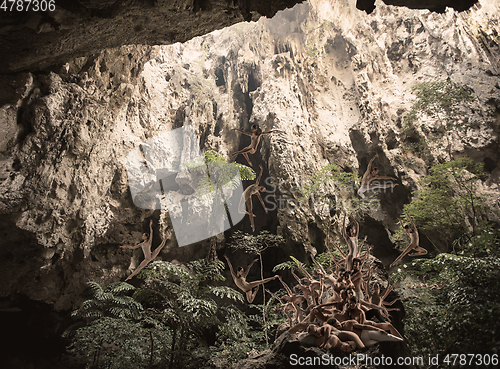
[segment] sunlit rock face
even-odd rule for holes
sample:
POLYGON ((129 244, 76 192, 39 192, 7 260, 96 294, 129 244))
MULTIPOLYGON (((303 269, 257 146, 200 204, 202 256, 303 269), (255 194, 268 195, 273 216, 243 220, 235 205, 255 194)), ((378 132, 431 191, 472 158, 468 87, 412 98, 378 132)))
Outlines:
MULTIPOLYGON (((53 305, 57 310, 73 308, 88 279, 106 283, 124 278, 142 260, 141 250, 124 252, 118 246, 137 244, 148 227, 142 221, 153 214, 162 221, 162 231, 169 220, 166 211, 142 209, 134 205, 127 182, 126 157, 138 144, 166 131, 191 124, 198 136, 200 150, 215 150, 226 157, 249 144, 249 138, 230 129, 250 130, 251 124, 258 124, 262 130, 281 130, 263 138, 256 154, 249 156, 256 171, 263 164, 263 183, 269 191, 264 194, 269 214, 254 200, 256 231, 266 229, 282 234, 288 241, 282 253, 305 256, 304 245, 323 251, 330 216, 339 210, 317 206, 313 209, 296 206, 294 187, 328 163, 336 164, 346 171, 362 174, 371 156, 379 152, 377 164, 382 174, 399 178, 399 185, 392 193, 380 194, 380 207, 368 209, 360 230, 382 261, 388 261, 392 247, 387 233, 395 228, 394 220, 431 163, 467 155, 486 164, 489 177, 482 190, 498 195, 498 138, 500 107, 498 24, 500 9, 496 1, 483 1, 469 12, 440 14, 392 7, 379 3, 371 15, 355 9, 355 2, 315 0, 277 14, 276 18, 241 24, 188 41, 168 46, 125 46, 72 60, 51 73, 23 73, 1 77, 0 101, 1 149, 0 221, 2 228, 0 259, 3 283, 0 292, 4 297, 18 293, 53 305), (448 79, 469 87, 477 98, 470 111, 471 127, 465 132, 457 131, 450 147, 438 142, 430 142, 432 156, 425 161, 404 150, 400 136, 403 119, 415 99, 410 87, 419 82, 448 79)), ((159 257, 170 260, 186 261, 207 256, 207 242, 178 248, 173 237, 159 257)), ((236 227, 251 231, 247 218, 236 227)), ((155 244, 160 243, 160 233, 155 229, 155 244)), ((339 225, 332 225, 330 232, 337 232, 339 225)), ((240 155, 236 161, 248 164, 240 155)))
POLYGON ((258 20, 260 16, 272 17, 277 11, 292 7, 300 1, 294 0, 245 1, 219 0, 106 0, 102 1, 90 0, 44 0, 42 4, 18 4, 15 11, 3 11, 4 15, 0 21, 0 42, 2 46, 3 56, 0 62, 0 69, 4 72, 9 71, 30 71, 43 69, 73 58, 98 53, 104 49, 133 44, 162 45, 188 41, 193 38, 243 21, 258 20))
MULTIPOLYGON (((54 0, 44 0, 39 3, 25 4, 21 1, 14 9, 12 4, 5 4, 0 22, 0 43, 2 50, 0 65, 1 72, 12 72, 41 70, 59 64, 64 64, 67 60, 100 52, 104 49, 134 44, 151 45, 166 45, 178 42, 185 42, 193 38, 243 21, 258 20, 260 16, 273 17, 277 11, 292 7, 303 0, 267 0, 263 1, 233 0, 54 0)), ((447 6, 460 11, 468 9, 478 0, 442 0, 438 1, 386 0, 386 4, 443 12, 447 6)), ((358 0, 356 6, 361 10, 373 12, 374 0, 358 0)), ((334 4, 341 7, 342 3, 334 4)))

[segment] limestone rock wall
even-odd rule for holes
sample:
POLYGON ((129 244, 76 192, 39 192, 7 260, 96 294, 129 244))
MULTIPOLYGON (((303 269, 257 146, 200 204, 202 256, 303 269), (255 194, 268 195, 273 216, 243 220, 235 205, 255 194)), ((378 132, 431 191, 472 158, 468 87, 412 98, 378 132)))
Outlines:
MULTIPOLYGON (((0 63, 1 72, 37 71, 63 64, 73 58, 98 53, 105 49, 133 44, 166 45, 189 40, 193 38, 243 21, 258 20, 260 16, 273 17, 277 11, 292 7, 301 1, 291 0, 145 0, 43 0, 38 2, 30 3, 3 4, 0 20, 0 43, 3 53, 0 63)), ((447 6, 459 11, 469 9, 478 0, 442 0, 438 2, 429 0, 386 0, 385 4, 443 12, 447 6)), ((375 0, 358 0, 356 6, 361 10, 372 12, 375 0)), ((342 2, 334 6, 343 6, 342 2)))
MULTIPOLYGON (((165 212, 140 209, 133 204, 124 163, 129 152, 140 143, 160 133, 191 124, 198 135, 201 150, 216 150, 230 160, 229 154, 249 144, 248 138, 230 129, 236 128, 248 131, 255 122, 265 131, 277 129, 282 132, 263 137, 257 153, 250 156, 255 169, 263 163, 268 215, 257 202, 255 208, 257 230, 267 229, 280 233, 288 240, 283 253, 304 253, 304 244, 321 250, 329 227, 325 222, 337 209, 297 207, 294 188, 327 163, 337 164, 346 171, 362 174, 371 156, 379 152, 378 166, 383 174, 398 177, 399 185, 392 194, 382 194, 379 208, 366 210, 361 230, 376 247, 375 254, 383 260, 392 252, 387 232, 395 228, 394 219, 430 163, 403 150, 401 140, 402 120, 415 100, 410 87, 419 82, 450 78, 471 88, 477 98, 470 115, 475 124, 466 132, 458 133, 450 151, 440 143, 431 144, 433 161, 468 155, 487 164, 489 176, 483 190, 498 195, 498 133, 500 120, 499 5, 493 0, 484 1, 467 13, 448 12, 441 14, 386 6, 380 2, 370 16, 355 10, 355 1, 314 0, 258 22, 244 23, 185 42, 166 46, 126 46, 73 60, 51 73, 27 73, 1 77, 0 120, 5 135, 0 142, 0 222, 3 236, 0 242, 1 297, 22 294, 54 305, 56 310, 74 308, 88 279, 106 283, 123 278, 142 258, 141 252, 120 251, 119 245, 138 243, 147 226, 142 222, 150 215, 168 222, 165 212)), ((206 256, 208 242, 178 248, 172 238, 160 257, 185 261, 206 256)), ((236 227, 250 231, 247 218, 236 227)), ((241 156, 235 160, 247 164, 241 156)))

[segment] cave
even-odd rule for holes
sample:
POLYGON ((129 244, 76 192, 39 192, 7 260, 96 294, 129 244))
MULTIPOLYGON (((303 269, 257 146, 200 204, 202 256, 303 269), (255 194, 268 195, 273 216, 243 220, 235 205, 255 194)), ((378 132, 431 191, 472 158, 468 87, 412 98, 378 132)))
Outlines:
MULTIPOLYGON (((256 263, 248 276, 250 281, 281 274, 291 287, 296 281, 287 269, 297 261, 312 269, 311 253, 325 256, 335 243, 346 247, 341 234, 341 206, 349 204, 372 251, 378 281, 389 284, 389 264, 401 252, 395 246, 394 235, 402 230, 397 220, 417 195, 433 165, 466 158, 483 167, 476 194, 487 207, 498 210, 500 173, 498 151, 500 84, 499 5, 492 0, 434 1, 321 1, 122 0, 118 1, 64 0, 52 2, 54 11, 5 11, 0 21, 0 44, 4 53, 0 65, 0 170, 1 275, 0 315, 10 342, 2 347, 7 367, 65 368, 85 366, 85 358, 67 354, 68 339, 62 335, 75 321, 71 316, 88 297, 89 281, 108 286, 124 280, 146 259, 140 247, 130 251, 119 247, 138 245, 149 232, 149 219, 154 219, 152 242, 153 251, 180 218, 193 234, 210 226, 193 218, 215 210, 209 202, 221 200, 226 217, 240 221, 228 228, 223 218, 218 233, 181 247, 173 231, 157 258, 176 268, 202 258, 224 261, 224 254, 245 267, 256 255, 229 247, 235 230, 256 236, 265 231, 284 237, 281 245, 262 252, 263 269, 256 263), (323 188, 331 208, 317 206, 315 197, 302 198, 305 187, 329 164, 358 185, 373 155, 382 175, 397 178, 395 190, 372 194, 379 207, 368 208, 351 185, 343 193, 327 182, 323 188), (441 136, 437 124, 446 119, 441 111, 436 119, 430 109, 410 126, 407 119, 416 100, 414 85, 449 79, 475 97, 447 122, 449 131, 441 136), (236 164, 244 168, 245 178, 231 179, 236 188, 197 192, 210 165, 194 172, 197 153, 217 153, 226 161, 215 165, 236 164), (239 207, 243 192, 259 178, 263 203, 253 196, 254 227, 239 207), (164 137, 166 149, 155 151, 155 138, 164 133, 191 127, 197 136, 164 137), (250 146, 249 132, 255 123, 264 134, 248 157, 233 154, 250 146)), ((496 212, 487 213, 478 207, 478 214, 467 214, 460 226, 465 236, 445 241, 445 232, 420 230, 420 245, 429 252, 422 260, 430 259, 444 251, 458 254, 472 238, 467 235, 479 224, 485 227, 484 238, 496 229, 500 221, 496 212)), ((234 287, 227 264, 214 287, 234 287)), ((273 355, 296 345, 281 338, 273 348, 273 355)), ((239 301, 239 308, 250 316, 262 313, 255 307, 239 301)), ((405 308, 400 302, 395 325, 402 331, 405 308)), ((212 346, 219 332, 205 328, 202 334, 212 346)), ((262 359, 245 358, 232 367, 251 367, 262 359)), ((111 354, 115 348, 110 342, 92 360, 111 354)), ((270 297, 259 292, 254 304, 269 303, 270 297)), ((404 294, 411 303, 407 288, 389 294, 392 299, 404 294)), ((372 353, 389 353, 393 347, 383 344, 372 353)), ((282 287, 277 279, 265 287, 277 292, 282 287)), ((130 283, 140 289, 144 281, 135 277, 130 283)), ((408 353, 408 347, 400 346, 397 355, 408 353)))

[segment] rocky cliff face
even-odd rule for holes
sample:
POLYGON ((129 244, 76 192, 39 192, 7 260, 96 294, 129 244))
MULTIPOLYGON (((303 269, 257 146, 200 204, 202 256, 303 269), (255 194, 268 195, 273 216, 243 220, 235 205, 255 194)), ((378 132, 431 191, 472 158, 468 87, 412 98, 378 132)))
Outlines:
MULTIPOLYGON (((187 41, 194 37, 244 21, 258 20, 260 16, 273 17, 277 11, 292 7, 302 1, 292 0, 163 0, 45 0, 31 3, 2 3, 0 23, 0 43, 3 53, 0 63, 1 72, 42 70, 58 64, 63 64, 70 59, 100 52, 104 49, 132 44, 163 45, 187 41)), ((478 0, 441 0, 437 2, 432 0, 386 0, 385 4, 444 12, 447 6, 459 11, 469 9, 478 0)), ((357 0, 356 5, 360 10, 373 11, 375 0, 357 0)))
MULTIPOLYGON (((5 135, 0 142, 1 155, 0 216, 2 235, 0 254, 2 285, 0 291, 5 307, 15 307, 14 295, 52 304, 57 311, 75 307, 88 279, 106 283, 124 278, 143 256, 138 249, 132 258, 118 246, 139 243, 145 217, 154 215, 169 223, 165 211, 141 209, 134 205, 128 185, 125 164, 128 153, 140 143, 163 132, 189 125, 194 127, 202 150, 213 149, 226 156, 250 143, 232 127, 248 131, 255 122, 265 131, 276 128, 282 132, 263 137, 257 153, 250 156, 255 168, 263 163, 268 215, 256 204, 256 230, 268 229, 280 233, 288 240, 284 253, 301 253, 305 244, 323 250, 330 209, 297 207, 293 188, 329 162, 362 175, 371 156, 379 152, 378 166, 382 173, 399 178, 399 185, 392 194, 381 194, 381 205, 367 210, 361 230, 376 247, 375 254, 383 260, 392 251, 387 233, 394 228, 394 219, 431 162, 467 155, 485 164, 490 178, 484 184, 484 190, 499 195, 498 136, 500 117, 499 5, 493 0, 483 2, 468 12, 438 14, 379 5, 371 15, 360 14, 353 2, 315 0, 258 22, 241 24, 185 42, 167 46, 125 46, 69 61, 56 73, 25 73, 2 77, 0 120, 5 135), (469 87, 477 98, 469 112, 473 125, 466 131, 457 131, 451 147, 431 142, 431 157, 424 160, 403 149, 402 120, 415 99, 409 88, 418 82, 448 79, 469 87)), ((160 257, 185 261, 206 256, 208 241, 181 248, 171 239, 160 257)), ((236 227, 250 231, 247 218, 236 227)), ((425 121, 418 127, 425 138, 425 121)))

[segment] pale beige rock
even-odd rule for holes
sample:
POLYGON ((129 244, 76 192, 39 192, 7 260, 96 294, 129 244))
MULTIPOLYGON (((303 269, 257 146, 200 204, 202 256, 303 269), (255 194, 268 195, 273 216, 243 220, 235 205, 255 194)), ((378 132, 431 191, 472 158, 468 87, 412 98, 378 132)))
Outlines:
MULTIPOLYGON (((255 202, 257 230, 269 227, 284 235, 291 250, 309 242, 320 242, 328 230, 337 242, 339 225, 330 223, 329 208, 298 206, 293 189, 329 162, 361 175, 371 155, 381 153, 378 164, 384 174, 399 177, 401 184, 395 193, 381 196, 381 208, 367 209, 366 215, 379 223, 382 233, 394 228, 394 219, 419 179, 425 174, 429 163, 404 151, 401 140, 402 120, 415 100, 410 87, 419 82, 447 78, 472 88, 478 99, 473 105, 471 129, 454 137, 451 153, 492 162, 491 175, 482 190, 498 197, 498 128, 500 99, 497 31, 500 11, 494 1, 484 1, 483 7, 461 15, 448 11, 445 15, 377 5, 374 14, 361 16, 352 4, 344 9, 337 6, 342 1, 315 1, 278 14, 277 19, 242 24, 179 44, 167 46, 124 46, 67 63, 61 73, 31 75, 17 94, 0 107, 6 134, 1 142, 0 205, 2 227, 13 231, 1 241, 4 254, 25 242, 27 249, 11 259, 1 261, 2 268, 13 268, 30 255, 30 263, 5 277, 0 293, 3 297, 19 290, 32 298, 54 303, 57 309, 70 309, 88 279, 107 283, 124 277, 141 257, 140 250, 131 255, 118 246, 139 244, 143 220, 154 211, 135 207, 129 192, 125 165, 127 155, 138 144, 174 128, 192 124, 200 139, 199 148, 216 150, 226 157, 250 143, 248 137, 231 131, 232 127, 249 131, 254 122, 265 131, 277 129, 282 132, 263 137, 257 153, 250 156, 255 169, 264 163, 268 190, 276 189, 276 200, 265 198, 271 215, 265 215, 259 203, 255 202), (17 115, 22 116, 23 127, 18 127, 17 115)), ((159 257, 183 261, 206 256, 208 242, 177 248, 173 238, 159 257)), ((449 160, 448 150, 441 142, 430 143, 434 159, 449 160)), ((162 231, 168 227, 168 215, 161 211, 162 231)), ((176 181, 183 188, 189 180, 184 173, 176 181)), ((347 201, 349 197, 342 195, 336 201, 347 201)), ((172 211, 183 215, 180 205, 172 211)), ((171 196, 187 196, 174 190, 171 196)))

